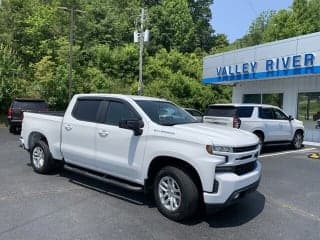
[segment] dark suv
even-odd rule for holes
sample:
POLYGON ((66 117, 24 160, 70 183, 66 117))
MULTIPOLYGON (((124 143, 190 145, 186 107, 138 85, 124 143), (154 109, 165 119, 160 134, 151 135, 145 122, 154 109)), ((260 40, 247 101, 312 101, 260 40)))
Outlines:
POLYGON ((18 98, 13 101, 8 110, 8 117, 9 131, 12 133, 18 133, 21 131, 21 127, 23 118, 23 112, 43 112, 48 111, 48 106, 45 100, 37 99, 26 99, 18 98))

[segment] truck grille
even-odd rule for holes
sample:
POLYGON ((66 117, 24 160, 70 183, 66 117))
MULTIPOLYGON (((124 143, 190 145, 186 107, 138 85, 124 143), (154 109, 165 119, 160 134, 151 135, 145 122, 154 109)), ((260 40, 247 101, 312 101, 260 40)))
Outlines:
POLYGON ((234 147, 233 150, 234 153, 238 153, 252 151, 257 149, 258 148, 258 144, 255 145, 242 147, 234 147))
POLYGON ((256 168, 257 164, 257 162, 255 161, 249 163, 233 166, 217 166, 216 168, 216 172, 230 172, 234 173, 238 175, 243 175, 252 171, 256 168))

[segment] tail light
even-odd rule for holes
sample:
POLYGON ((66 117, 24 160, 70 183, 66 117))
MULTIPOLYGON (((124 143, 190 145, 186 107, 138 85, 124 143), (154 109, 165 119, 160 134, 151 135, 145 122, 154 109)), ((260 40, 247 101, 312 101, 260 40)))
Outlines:
POLYGON ((11 119, 12 117, 12 111, 13 113, 11 106, 8 110, 8 118, 11 119))
POLYGON ((241 125, 241 121, 240 118, 236 117, 234 117, 233 120, 233 128, 235 128, 239 129, 241 125))

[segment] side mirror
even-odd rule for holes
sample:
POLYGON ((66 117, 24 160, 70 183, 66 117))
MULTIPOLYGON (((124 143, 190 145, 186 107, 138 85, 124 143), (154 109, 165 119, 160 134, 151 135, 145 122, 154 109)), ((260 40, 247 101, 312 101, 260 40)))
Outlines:
POLYGON ((291 121, 295 119, 290 115, 289 114, 288 120, 291 121))
POLYGON ((128 129, 133 130, 134 131, 134 135, 137 136, 141 135, 143 132, 142 128, 144 127, 144 124, 142 120, 140 119, 136 119, 132 120, 121 120, 119 123, 119 128, 128 129))

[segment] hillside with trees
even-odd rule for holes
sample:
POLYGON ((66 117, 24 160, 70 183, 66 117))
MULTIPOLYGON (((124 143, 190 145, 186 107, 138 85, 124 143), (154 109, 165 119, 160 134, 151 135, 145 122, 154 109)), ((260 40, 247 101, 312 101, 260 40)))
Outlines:
POLYGON ((75 27, 72 94, 94 92, 137 94, 138 80, 139 46, 133 42, 133 33, 142 6, 147 10, 147 27, 151 33, 150 42, 146 44, 144 54, 144 95, 163 97, 174 101, 183 106, 202 109, 209 103, 230 101, 230 89, 218 86, 205 86, 201 83, 202 67, 202 58, 214 47, 216 37, 210 24, 211 14, 209 6, 214 0, 148 0, 142 1, 92 0, 3 0, 0 10, 0 80, 1 84, 0 99, 0 110, 3 114, 14 97, 24 97, 43 98, 48 101, 52 109, 64 109, 68 101, 69 28, 69 13, 61 10, 61 7, 74 7, 84 12, 75 14, 75 27))

